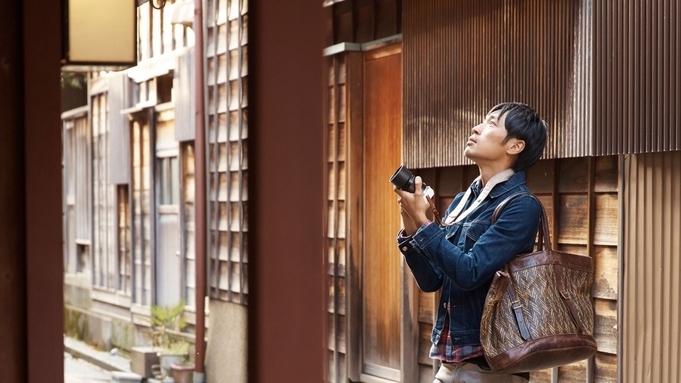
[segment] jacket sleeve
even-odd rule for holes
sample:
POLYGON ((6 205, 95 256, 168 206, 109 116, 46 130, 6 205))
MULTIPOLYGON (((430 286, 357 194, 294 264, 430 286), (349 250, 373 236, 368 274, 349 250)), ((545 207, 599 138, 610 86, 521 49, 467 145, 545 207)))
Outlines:
MULTIPOLYGON (((422 254, 420 250, 412 245, 412 237, 403 237, 400 232, 397 238, 398 246, 404 257, 421 291, 428 292, 433 292, 438 290, 442 285, 443 279, 443 275, 441 271, 431 263, 431 261, 422 254)), ((433 226, 437 227, 437 224, 431 223, 428 227, 433 226)))
MULTIPOLYGON (((399 249, 404 256, 407 263, 420 289, 425 292, 433 292, 439 290, 443 282, 443 274, 439 267, 432 263, 423 253, 421 248, 417 246, 412 236, 407 237, 401 236, 402 230, 397 235, 397 241, 399 249)), ((454 209, 465 193, 459 193, 453 200, 443 216, 443 219, 447 217, 450 211, 454 209)), ((435 223, 432 223, 425 228, 430 228, 429 231, 433 232, 437 231, 441 232, 444 239, 444 230, 435 223)), ((418 233, 425 229, 419 228, 418 233)))
POLYGON ((536 200, 529 195, 516 198, 509 203, 504 209, 498 220, 485 231, 477 240, 469 252, 465 253, 446 239, 444 231, 436 225, 431 224, 414 234, 411 243, 416 252, 424 256, 455 284, 462 290, 473 290, 486 282, 512 258, 521 253, 531 251, 538 228, 541 209, 536 200))

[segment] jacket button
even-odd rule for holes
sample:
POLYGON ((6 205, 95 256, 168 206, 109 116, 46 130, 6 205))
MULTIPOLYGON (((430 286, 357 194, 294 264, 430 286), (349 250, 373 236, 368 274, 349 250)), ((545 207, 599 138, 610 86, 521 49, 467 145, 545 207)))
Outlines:
POLYGON ((446 308, 447 308, 447 303, 443 303, 443 307, 446 308))
POLYGON ((402 251, 406 251, 409 249, 405 246, 403 246, 402 249, 402 251))

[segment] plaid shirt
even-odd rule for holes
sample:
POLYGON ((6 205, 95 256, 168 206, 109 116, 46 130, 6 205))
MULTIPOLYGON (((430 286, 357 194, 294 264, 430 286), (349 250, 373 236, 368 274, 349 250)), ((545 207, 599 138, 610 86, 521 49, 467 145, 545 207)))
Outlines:
MULTIPOLYGON (((431 346, 429 358, 449 363, 458 363, 470 359, 484 356, 482 345, 473 345, 457 346, 452 343, 450 333, 448 330, 446 331, 446 336, 441 337, 438 343, 431 346)), ((449 328, 449 303, 447 309, 447 314, 445 321, 444 329, 450 329, 449 328)))
MULTIPOLYGON (((481 345, 471 345, 457 346, 452 343, 450 332, 446 330, 446 336, 441 337, 438 343, 431 346, 429 357, 432 359, 436 359, 448 363, 457 363, 466 360, 485 356, 481 345)), ((449 329, 449 316, 450 307, 448 303, 447 308, 447 315, 445 319, 444 329, 449 329)), ((421 230, 433 222, 427 220, 418 230, 421 230)), ((403 230, 398 234, 402 238, 406 238, 411 237, 404 234, 403 230)))

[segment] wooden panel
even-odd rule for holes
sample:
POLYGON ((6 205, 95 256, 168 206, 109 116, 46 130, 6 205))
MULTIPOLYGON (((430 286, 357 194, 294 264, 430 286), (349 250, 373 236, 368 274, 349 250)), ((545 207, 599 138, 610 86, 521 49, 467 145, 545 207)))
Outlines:
POLYGON ((561 195, 560 200, 561 204, 560 209, 558 239, 558 243, 573 244, 586 244, 588 240, 588 233, 587 220, 588 216, 587 205, 588 196, 584 195, 561 195))
MULTIPOLYGON (((206 108, 208 124, 206 138, 208 145, 207 177, 209 206, 208 217, 210 230, 209 241, 206 251, 209 258, 210 277, 208 282, 210 297, 247 305, 248 285, 246 235, 248 228, 248 168, 247 111, 248 99, 247 84, 246 23, 248 7, 246 1, 234 1, 208 0, 205 5, 207 15, 206 32, 206 108)), ((194 113, 191 109, 193 100, 190 96, 177 110, 193 125, 194 113)), ((189 139, 194 136, 189 125, 184 127, 188 130, 180 135, 177 139, 189 139)), ((184 66, 188 73, 194 64, 188 54, 184 66)), ((191 87, 191 79, 178 78, 187 88, 191 87)), ((179 72, 184 70, 180 62, 179 72)), ((184 94, 191 96, 191 92, 184 94)))
POLYGON ((596 157, 596 170, 594 192, 618 192, 618 167, 617 156, 608 156, 604 157, 596 157))
POLYGON ((575 363, 559 367, 558 370, 558 382, 576 382, 585 381, 587 365, 587 361, 583 360, 575 363))
POLYGON ((594 382, 601 383, 617 383, 617 356, 608 354, 598 353, 595 358, 595 367, 594 382))
POLYGON ((419 330, 418 362, 421 364, 432 364, 432 361, 429 357, 430 349, 432 345, 431 340, 432 324, 420 323, 419 330))
POLYGON ((418 383, 432 383, 434 378, 434 376, 433 367, 429 364, 430 365, 419 364, 419 378, 418 383))
POLYGON ((535 107, 549 125, 549 143, 544 154, 549 158, 585 156, 591 154, 592 148, 590 35, 591 3, 587 1, 554 2, 538 1, 467 1, 431 0, 429 1, 404 1, 404 32, 405 164, 418 168, 458 165, 471 163, 462 154, 465 145, 449 145, 441 143, 465 143, 470 130, 495 103, 511 100, 523 101, 535 107), (509 55, 495 55, 503 51, 509 55))
POLYGON ((588 189, 588 172, 586 171, 588 168, 588 158, 582 157, 580 158, 574 158, 564 159, 560 161, 560 175, 558 179, 559 183, 559 193, 585 193, 588 189))
POLYGON ((596 155, 663 152, 681 150, 681 135, 678 123, 681 111, 681 84, 679 80, 681 73, 680 57, 681 37, 677 21, 681 15, 681 10, 677 0, 660 0, 656 1, 630 0, 614 1, 593 1, 593 10, 592 60, 595 80, 591 89, 593 93, 595 138, 594 149, 596 155))
POLYGON ((615 301, 599 299, 595 299, 595 324, 594 335, 596 339, 599 351, 611 354, 617 354, 617 333, 618 329, 617 312, 617 302, 615 301))
POLYGON ((435 300, 436 294, 432 293, 426 293, 419 290, 419 303, 418 318, 419 322, 432 324, 434 320, 434 312, 435 300))
POLYGON ((114 73, 109 79, 109 112, 108 116, 109 120, 110 137, 109 142, 109 155, 117 160, 109 162, 110 182, 114 184, 130 184, 130 149, 131 145, 130 140, 130 129, 127 116, 120 113, 121 110, 129 106, 128 77, 126 73, 114 73))
POLYGON ((544 161, 539 161, 531 168, 526 173, 526 184, 534 194, 549 194, 553 192, 554 184, 554 169, 555 167, 554 160, 548 160, 544 161))
POLYGON ((453 197, 464 189, 469 185, 463 185, 462 177, 463 167, 457 166, 459 167, 448 167, 440 169, 439 174, 439 182, 434 189, 435 189, 436 193, 440 198, 447 197, 453 197))
POLYGON ((619 228, 619 216, 618 218, 619 205, 617 193, 605 193, 596 195, 596 204, 595 219, 596 221, 594 237, 594 244, 599 245, 605 245, 616 246, 618 242, 619 228))
POLYGON ((618 285, 619 281, 617 248, 610 246, 596 246, 594 258, 594 277, 593 296, 596 298, 618 300, 618 285))
POLYGON ((175 133, 175 139, 178 141, 187 141, 194 140, 195 134, 195 102, 194 67, 194 60, 193 49, 177 57, 176 69, 174 72, 174 97, 176 97, 174 102, 176 126, 175 133))
POLYGON ((624 199, 623 258, 626 265, 624 278, 622 332, 622 382, 676 382, 681 380, 681 336, 679 330, 681 319, 681 283, 679 253, 681 244, 681 152, 677 152, 627 156, 624 160, 624 199))
POLYGON ((401 148, 401 53, 365 60, 364 74, 365 84, 365 153, 364 198, 366 206, 372 206, 365 216, 365 238, 372 239, 364 242, 364 306, 363 359, 364 366, 375 366, 379 370, 386 368, 400 370, 400 311, 401 257, 393 239, 400 228, 400 217, 395 195, 386 181, 401 162, 400 151, 393 148, 401 148))
POLYGON ((552 371, 551 369, 547 369, 543 370, 530 372, 530 382, 533 383, 552 383, 551 375, 552 371))
POLYGON ((352 52, 345 55, 347 63, 338 67, 346 69, 347 73, 341 77, 345 77, 349 86, 347 94, 349 99, 345 104, 349 108, 346 119, 347 129, 346 139, 347 183, 347 192, 348 210, 346 215, 347 227, 347 287, 349 292, 346 313, 348 333, 347 340, 347 377, 358 382, 361 371, 361 356, 362 280, 362 247, 364 209, 363 188, 363 166, 364 150, 363 145, 364 139, 363 120, 364 116, 362 75, 363 71, 363 55, 359 52, 352 52))

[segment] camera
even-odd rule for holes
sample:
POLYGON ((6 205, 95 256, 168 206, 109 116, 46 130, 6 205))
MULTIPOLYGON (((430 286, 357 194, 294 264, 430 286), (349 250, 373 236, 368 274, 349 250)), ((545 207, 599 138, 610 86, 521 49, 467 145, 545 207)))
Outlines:
MULTIPOLYGON (((413 193, 415 192, 415 177, 409 169, 402 165, 397 169, 391 177, 389 181, 395 186, 400 189, 413 193)), ((423 184, 423 189, 425 189, 425 184, 423 184)))
MULTIPOLYGON (((390 182, 396 187, 400 189, 411 193, 415 193, 415 177, 409 169, 403 165, 398 168, 390 178, 390 182)), ((428 197, 432 198, 434 195, 434 190, 428 186, 424 183, 422 183, 422 189, 424 196, 424 201, 428 202, 428 197)))

